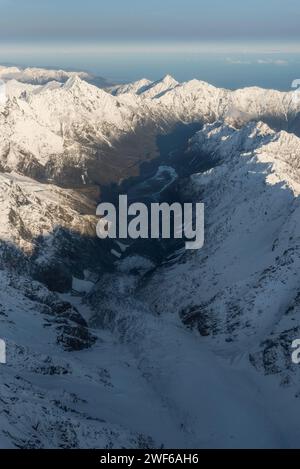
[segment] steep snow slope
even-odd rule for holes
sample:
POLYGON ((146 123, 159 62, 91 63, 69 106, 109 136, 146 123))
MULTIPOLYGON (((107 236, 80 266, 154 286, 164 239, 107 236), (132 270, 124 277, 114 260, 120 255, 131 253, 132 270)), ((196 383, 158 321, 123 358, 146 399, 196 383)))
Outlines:
POLYGON ((180 418, 184 438, 197 447, 299 447, 299 428, 295 411, 298 407, 300 369, 291 359, 293 340, 299 338, 299 266, 300 228, 299 183, 300 139, 285 132, 276 133, 263 123, 250 123, 240 129, 219 123, 206 126, 191 139, 186 159, 191 152, 194 158, 211 159, 211 170, 191 176, 189 184, 185 182, 181 185, 182 197, 204 202, 206 206, 206 240, 204 248, 197 252, 179 252, 162 266, 148 266, 137 275, 138 262, 125 257, 119 265, 119 273, 104 276, 91 294, 95 325, 109 329, 126 344, 139 361, 139 367, 147 377, 149 384, 164 400, 171 413, 180 418))
POLYGON ((102 268, 105 251, 94 238, 96 224, 94 204, 82 194, 50 185, 42 184, 14 173, 9 174, 1 173, 0 178, 1 229, 0 234, 0 302, 1 338, 5 339, 7 348, 7 364, 0 367, 1 408, 0 437, 0 448, 26 448, 79 447, 83 448, 158 447, 166 441, 165 435, 172 434, 169 441, 180 443, 181 436, 159 397, 149 388, 142 374, 138 371, 134 356, 109 333, 91 330, 87 325, 91 315, 88 306, 81 301, 80 291, 76 290, 83 283, 91 288, 102 268), (70 292, 62 296, 49 290, 70 292), (159 432, 154 431, 159 419, 161 423, 159 432), (138 405, 139 413, 133 418, 128 418, 134 414, 138 405))
POLYGON ((165 436, 164 444, 168 447, 177 447, 177 430, 181 432, 180 447, 191 448, 239 448, 264 447, 273 448, 285 445, 285 436, 264 409, 264 402, 260 395, 261 391, 251 374, 245 375, 219 358, 196 336, 184 329, 178 317, 165 313, 160 317, 142 301, 136 300, 133 295, 138 283, 144 279, 137 278, 134 268, 126 269, 120 264, 121 273, 102 277, 91 297, 91 301, 95 312, 93 323, 97 327, 108 329, 124 344, 136 358, 138 368, 147 381, 148 385, 163 402, 174 423, 172 432, 165 436))
POLYGON ((49 161, 51 156, 63 153, 63 140, 61 136, 51 131, 51 129, 38 120, 31 109, 25 101, 14 98, 6 103, 0 111, 0 125, 1 129, 0 144, 1 157, 0 164, 2 171, 12 171, 16 170, 27 175, 38 178, 44 165, 49 161))
POLYGON ((136 94, 140 94, 152 84, 152 82, 145 78, 131 83, 120 85, 116 85, 112 87, 107 89, 110 93, 116 96, 123 94, 131 93, 136 94))
POLYGON ((84 278, 86 268, 98 273, 109 260, 104 247, 95 236, 97 220, 95 215, 96 207, 96 202, 87 197, 84 193, 71 190, 62 189, 53 185, 42 184, 14 173, 8 174, 0 173, 0 201, 1 207, 0 222, 0 250, 2 257, 1 265, 8 267, 11 263, 21 273, 32 276, 47 285, 51 290, 64 292, 72 287, 72 276, 84 278))
POLYGON ((278 343, 275 348, 273 365, 281 379, 288 377, 290 381, 297 368, 291 362, 291 344, 298 333, 296 314, 299 289, 299 255, 300 215, 299 211, 300 139, 284 132, 276 133, 262 123, 250 123, 240 130, 217 123, 208 125, 191 140, 189 150, 200 158, 206 155, 213 160, 213 169, 191 177, 189 185, 184 187, 184 192, 206 204, 206 245, 200 252, 184 254, 168 266, 158 270, 141 290, 140 295, 157 311, 179 314, 185 324, 197 327, 201 335, 207 337, 209 346, 229 356, 258 356, 258 351, 266 345, 274 330, 281 330, 286 340, 278 343))
MULTIPOLYGON (((14 97, 8 100, 0 109, 1 144, 0 163, 5 171, 17 170, 25 175, 44 180, 54 179, 60 183, 67 185, 82 185, 93 182, 105 181, 105 167, 110 171, 110 182, 114 176, 118 178, 118 161, 120 173, 126 167, 134 166, 133 162, 141 158, 141 150, 147 140, 155 141, 155 137, 146 135, 143 142, 139 140, 136 134, 138 122, 142 120, 135 101, 126 99, 124 103, 102 90, 75 77, 69 79, 65 85, 61 87, 47 85, 21 95, 21 100, 14 97), (119 155, 122 147, 125 154, 123 158, 119 155), (129 141, 135 139, 135 144, 129 141)), ((148 145, 154 147, 154 142, 148 145)))
POLYGON ((56 226, 63 228, 67 228, 72 231, 82 235, 94 235, 94 226, 97 220, 95 216, 95 206, 92 202, 82 195, 70 190, 63 190, 53 185, 40 184, 32 179, 27 178, 14 173, 8 174, 0 173, 0 189, 1 211, 0 218, 1 222, 0 231, 0 235, 1 241, 10 242, 28 254, 33 251, 35 240, 42 236, 46 237, 52 234, 56 226))
POLYGON ((105 122, 122 128, 128 126, 126 119, 130 111, 126 109, 120 109, 120 104, 118 100, 104 91, 81 80, 78 76, 74 76, 67 81, 64 86, 57 89, 44 88, 43 92, 33 94, 28 97, 27 102, 37 115, 42 118, 44 122, 56 131, 61 130, 57 125, 68 119, 70 124, 74 125, 78 122, 83 122, 89 119, 94 121, 98 121, 100 125, 105 122))
MULTIPOLYGON (((198 113, 198 119, 203 122, 212 121, 221 118, 233 124, 242 124, 253 119, 264 119, 271 124, 283 127, 295 118, 299 112, 299 103, 294 91, 288 93, 271 90, 267 90, 256 87, 246 88, 234 91, 217 88, 205 82, 196 79, 183 83, 179 83, 168 75, 162 79, 152 83, 138 91, 139 82, 125 85, 124 92, 139 96, 144 99, 153 99, 153 106, 163 107, 160 112, 169 113, 172 107, 173 114, 180 120, 194 120, 198 113)), ((124 88, 120 87, 121 94, 124 88)))
POLYGON ((107 89, 110 93, 116 96, 124 94, 128 94, 140 95, 144 98, 151 98, 158 97, 165 93, 174 89, 179 84, 174 78, 167 74, 165 77, 157 81, 153 82, 147 79, 142 79, 135 82, 122 85, 117 85, 113 87, 107 89))
POLYGON ((142 90, 139 91, 138 94, 143 94, 141 95, 145 98, 158 98, 169 91, 174 90, 179 84, 174 78, 169 75, 167 75, 162 79, 157 81, 150 84, 142 90))
MULTIPOLYGON (((172 430, 172 422, 166 413, 162 404, 147 387, 144 379, 136 370, 135 361, 124 347, 115 343, 108 333, 98 333, 92 336, 87 332, 84 319, 71 304, 50 293, 45 287, 19 275, 7 274, 2 269, 0 273, 1 285, 0 297, 1 321, 1 337, 6 339, 7 347, 7 364, 0 367, 1 408, 0 429, 0 448, 130 448, 160 446, 160 440, 154 442, 149 435, 153 430, 157 421, 161 420, 161 432, 167 434, 172 430), (129 421, 129 415, 134 416, 137 404, 141 412, 129 421), (140 395, 145 398, 144 405, 139 405, 140 395)), ((88 314, 88 309, 78 301, 79 308, 88 314)))
MULTIPOLYGON (((273 243, 279 235, 286 233, 285 223, 291 219, 296 221, 297 217, 293 215, 298 206, 299 178, 299 159, 300 141, 296 136, 283 132, 277 133, 261 123, 251 123, 240 130, 220 123, 216 123, 204 127, 190 142, 190 150, 199 158, 211 158, 213 169, 191 177, 189 185, 184 187, 184 191, 191 194, 195 198, 202 198, 207 206, 207 222, 210 232, 207 236, 206 247, 201 251, 192 254, 187 252, 183 258, 196 266, 207 256, 206 249, 210 254, 207 261, 212 271, 203 280, 211 285, 208 291, 205 287, 198 293, 202 295, 210 295, 211 290, 215 291, 214 282, 219 286, 231 281, 235 278, 241 280, 241 274, 245 271, 245 275, 261 266, 260 262, 270 263, 278 254, 277 249, 286 250, 286 243, 280 248, 277 240, 274 250, 272 250, 273 243), (263 249, 264 257, 257 255, 257 248, 263 249), (215 264, 212 257, 223 254, 215 264), (235 232, 240 240, 236 246, 235 232)), ((173 268, 186 269, 185 264, 173 268)), ((284 243, 288 242, 284 237, 284 243)))
POLYGON ((35 85, 24 83, 21 82, 14 79, 7 81, 5 85, 6 87, 6 92, 7 98, 11 98, 16 97, 18 98, 21 97, 24 93, 37 91, 42 87, 39 85, 35 85))

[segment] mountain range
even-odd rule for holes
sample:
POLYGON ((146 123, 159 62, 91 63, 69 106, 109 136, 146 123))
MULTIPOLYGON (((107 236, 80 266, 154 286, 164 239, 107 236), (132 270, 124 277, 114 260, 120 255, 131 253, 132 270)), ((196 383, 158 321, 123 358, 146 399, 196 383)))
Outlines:
POLYGON ((295 93, 249 88, 234 91, 218 88, 199 80, 180 83, 170 76, 154 82, 144 79, 126 85, 96 84, 85 73, 0 67, 0 77, 6 81, 7 100, 0 105, 0 274, 1 278, 0 301, 1 337, 7 341, 7 364, 0 366, 1 405, 0 422, 0 447, 43 448, 142 448, 299 447, 299 367, 291 362, 291 342, 300 337, 299 313, 300 303, 299 276, 300 232, 300 104, 295 93), (176 243, 102 241, 96 238, 96 205, 102 199, 112 200, 123 191, 135 199, 204 202, 206 217, 204 249, 191 252, 176 243))

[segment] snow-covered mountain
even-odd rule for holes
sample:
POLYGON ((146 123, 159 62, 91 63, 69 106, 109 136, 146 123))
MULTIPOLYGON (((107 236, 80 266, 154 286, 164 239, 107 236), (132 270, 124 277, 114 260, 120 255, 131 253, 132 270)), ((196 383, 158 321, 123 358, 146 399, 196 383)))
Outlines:
MULTIPOLYGON (((243 425, 248 427, 249 412, 247 408, 250 401, 248 397, 241 400, 240 389, 247 381, 255 396, 254 413, 263 404, 264 423, 271 422, 279 441, 275 445, 298 446, 299 430, 294 414, 299 405, 299 367, 291 362, 292 343, 299 335, 299 311, 300 207, 299 203, 300 149, 300 139, 294 135, 283 132, 276 133, 263 123, 251 123, 240 129, 219 122, 206 126, 191 139, 186 158, 191 151, 194 158, 211 160, 211 169, 199 174, 193 174, 188 185, 183 185, 183 196, 188 195, 205 203, 206 211, 206 241, 203 250, 193 253, 183 253, 156 270, 144 284, 140 284, 136 290, 137 300, 149 305, 152 314, 164 317, 169 321, 180 317, 184 324, 199 334, 199 342, 216 355, 216 364, 210 361, 206 373, 210 374, 220 358, 228 387, 225 392, 221 385, 219 394, 206 397, 206 405, 213 407, 216 401, 227 407, 232 393, 244 409, 233 414, 237 419, 243 414, 243 425), (239 377, 239 385, 227 374, 234 371, 239 377), (283 418, 280 409, 285 409, 283 418)), ((256 446, 265 433, 258 421, 256 437, 249 431, 248 441, 231 429, 235 445, 252 443, 256 446)), ((215 419, 215 425, 222 434, 224 422, 220 415, 215 419)), ((209 381, 204 376, 200 394, 209 381)), ((195 366, 194 373, 203 371, 200 364, 195 366)), ((189 403, 193 394, 191 390, 185 401, 189 403)), ((199 404, 199 422, 203 406, 199 404)), ((219 445, 226 437, 220 434, 219 445)), ((185 411, 193 413, 188 406, 185 411)), ((201 430, 205 436, 205 427, 201 430)))
POLYGON ((167 75, 162 79, 155 82, 151 83, 146 87, 145 87, 141 90, 139 90, 137 94, 142 94, 144 98, 158 98, 162 96, 164 94, 175 89, 179 84, 174 78, 169 75, 167 75))
POLYGON ((146 97, 150 98, 157 97, 161 96, 165 92, 173 90, 179 84, 174 78, 168 75, 163 78, 157 81, 153 82, 145 78, 132 83, 117 85, 113 87, 107 89, 112 95, 118 96, 123 94, 127 94, 142 95, 142 97, 146 97))
POLYGON ((169 133, 178 124, 202 123, 213 122, 219 119, 234 125, 240 125, 251 120, 261 120, 278 130, 283 129, 297 133, 300 105, 293 92, 283 93, 253 88, 235 91, 219 89, 198 80, 180 84, 168 76, 157 82, 140 87, 145 81, 129 86, 122 92, 115 91, 113 95, 84 81, 78 76, 73 76, 62 86, 52 81, 45 86, 19 85, 15 80, 7 82, 8 96, 7 101, 0 111, 0 165, 6 171, 17 170, 28 176, 32 175, 31 167, 41 180, 53 180, 57 183, 67 185, 95 183, 106 183, 114 178, 116 182, 125 177, 138 174, 138 166, 141 160, 154 158, 157 154, 156 139, 158 134, 169 133))
POLYGON ((132 94, 140 94, 144 91, 152 84, 151 80, 146 79, 142 79, 131 83, 130 83, 118 85, 112 86, 114 87, 107 88, 107 91, 116 96, 129 93, 132 94))
POLYGON ((32 67, 23 68, 14 66, 0 66, 0 79, 7 81, 10 80, 16 80, 22 83, 41 85, 47 84, 50 81, 56 81, 64 84, 70 77, 79 76, 82 80, 86 80, 87 82, 94 83, 100 86, 108 86, 108 82, 103 78, 94 76, 86 72, 80 71, 68 71, 57 69, 54 70, 42 68, 32 67))
POLYGON ((1 337, 7 340, 8 364, 0 366, 2 406, 0 421, 0 447, 182 447, 186 448, 237 447, 299 447, 299 367, 291 362, 291 341, 300 338, 299 312, 300 186, 300 105, 293 94, 254 88, 233 91, 219 89, 196 79, 182 84, 168 76, 156 82, 144 80, 103 90, 74 75, 61 84, 51 75, 45 83, 31 84, 7 80, 7 101, 0 108, 0 275, 1 279, 0 300, 1 337), (102 242, 95 237, 97 201, 125 189, 131 197, 204 202, 206 212, 205 247, 197 252, 184 251, 181 246, 150 241, 126 243, 102 242))

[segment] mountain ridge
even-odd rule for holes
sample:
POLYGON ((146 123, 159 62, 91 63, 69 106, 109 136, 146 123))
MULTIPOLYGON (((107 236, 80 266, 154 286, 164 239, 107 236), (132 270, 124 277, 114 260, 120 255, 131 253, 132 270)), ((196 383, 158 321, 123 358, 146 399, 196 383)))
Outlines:
POLYGON ((63 84, 51 81, 46 84, 30 85, 13 81, 7 81, 8 99, 0 108, 0 276, 1 280, 0 301, 1 336, 7 341, 8 363, 0 368, 0 386, 5 407, 0 418, 0 446, 26 448, 166 448, 299 447, 298 401, 299 397, 299 368, 291 362, 291 342, 299 337, 300 171, 299 105, 292 94, 254 88, 234 91, 218 89, 197 79, 181 84, 168 77, 157 82, 145 81, 102 90, 74 75, 63 84), (112 187, 113 196, 124 187, 135 199, 147 195, 179 201, 204 202, 206 211, 205 246, 199 251, 187 252, 175 243, 168 251, 164 244, 103 242, 96 238, 96 204, 102 197, 102 187, 112 187), (196 125, 177 142, 176 129, 196 125), (173 140, 163 151, 159 148, 158 136, 173 140), (144 174, 141 166, 151 160, 154 170, 144 174))

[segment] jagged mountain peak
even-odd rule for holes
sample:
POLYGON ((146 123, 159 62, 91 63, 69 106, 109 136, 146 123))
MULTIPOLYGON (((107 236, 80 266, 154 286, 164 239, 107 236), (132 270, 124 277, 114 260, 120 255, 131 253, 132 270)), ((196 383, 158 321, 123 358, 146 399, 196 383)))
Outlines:
POLYGON ((69 78, 66 84, 49 86, 50 84, 45 85, 36 92, 29 95, 28 103, 38 111, 37 106, 43 106, 44 112, 48 109, 50 110, 55 108, 59 114, 66 114, 75 110, 78 112, 78 120, 82 114, 86 115, 87 111, 91 120, 96 116, 103 114, 102 118, 109 120, 109 109, 112 108, 111 118, 115 117, 113 111, 116 106, 117 99, 109 93, 83 80, 77 75, 69 78))
POLYGON ((139 94, 143 93, 152 82, 148 79, 146 78, 142 78, 142 79, 129 83, 118 85, 116 85, 107 89, 107 91, 111 93, 112 95, 117 96, 125 94, 135 94, 139 95, 139 94))
POLYGON ((236 159, 241 162, 241 157, 247 160, 255 157, 255 161, 265 167, 265 177, 269 184, 274 184, 279 183, 284 184, 291 189, 295 196, 300 195, 300 138, 293 134, 282 131, 276 132, 263 122, 250 122, 240 128, 236 128, 229 124, 225 124, 221 122, 217 122, 213 124, 208 124, 191 139, 190 144, 190 150, 195 152, 200 151, 204 152, 212 158, 212 161, 219 161, 219 163, 226 164, 236 159))
POLYGON ((70 77, 63 86, 63 89, 66 91, 75 90, 73 89, 82 90, 86 91, 85 90, 89 89, 90 88, 88 87, 93 85, 88 85, 85 81, 80 78, 79 75, 75 75, 71 77, 70 77))
POLYGON ((175 86, 179 84, 179 82, 169 74, 166 75, 160 80, 159 81, 166 84, 170 85, 174 85, 175 86))
POLYGON ((167 92, 173 89, 179 85, 179 81, 178 83, 171 75, 167 75, 162 78, 154 82, 153 82, 146 87, 142 93, 140 93, 143 97, 152 98, 158 98, 162 96, 167 92))

